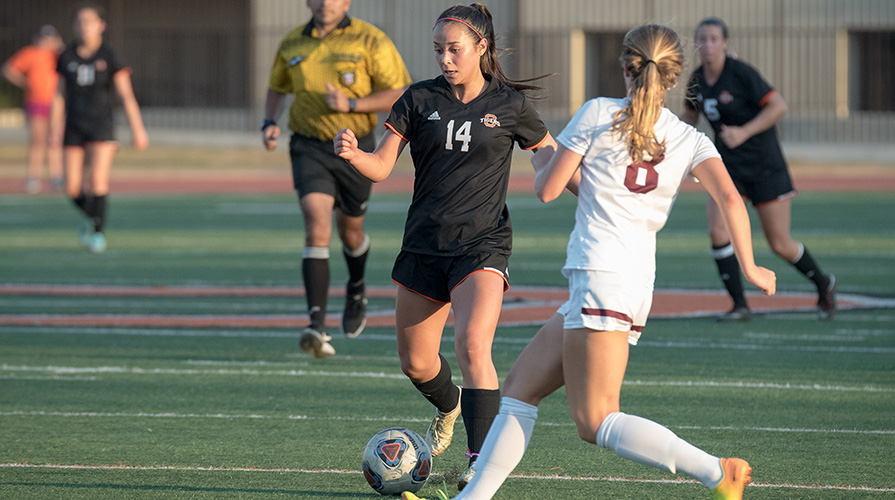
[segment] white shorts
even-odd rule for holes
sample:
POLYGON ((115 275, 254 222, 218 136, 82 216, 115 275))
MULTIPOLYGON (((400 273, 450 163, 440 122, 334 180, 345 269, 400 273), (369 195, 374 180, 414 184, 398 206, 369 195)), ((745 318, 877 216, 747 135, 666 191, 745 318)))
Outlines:
POLYGON ((646 322, 651 306, 653 295, 653 279, 633 278, 629 275, 602 271, 592 271, 567 269, 562 272, 569 280, 569 300, 559 308, 558 313, 564 316, 564 329, 578 329, 585 328, 600 331, 629 331, 629 344, 636 345, 646 322))

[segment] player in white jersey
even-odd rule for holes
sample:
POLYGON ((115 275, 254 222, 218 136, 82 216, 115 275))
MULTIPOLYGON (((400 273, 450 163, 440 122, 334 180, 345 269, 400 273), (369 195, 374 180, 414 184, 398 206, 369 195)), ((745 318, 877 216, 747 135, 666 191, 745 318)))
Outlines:
MULTIPOLYGON (((570 278, 570 299, 539 331, 517 360, 507 378, 500 412, 490 428, 477 463, 475 476, 456 499, 473 500, 490 499, 523 456, 533 430, 540 400, 565 385, 571 413, 583 441, 614 450, 619 456, 671 472, 692 475, 710 489, 714 499, 741 499, 745 485, 751 480, 751 466, 739 458, 718 459, 688 443, 657 422, 619 412, 619 400, 630 344, 635 344, 649 311, 654 277, 655 233, 663 226, 683 180, 689 175, 698 179, 717 202, 728 227, 746 279, 769 295, 775 292, 775 273, 754 264, 747 211, 712 143, 700 133, 664 109, 665 91, 677 83, 684 58, 677 33, 662 25, 644 25, 626 34, 621 60, 628 91, 627 99, 596 99, 584 105, 557 139, 559 146, 552 154, 547 148, 534 156, 536 193, 543 202, 556 199, 566 187, 578 194, 579 202, 563 273, 570 278)), ((405 492, 404 500, 417 499, 405 492)))

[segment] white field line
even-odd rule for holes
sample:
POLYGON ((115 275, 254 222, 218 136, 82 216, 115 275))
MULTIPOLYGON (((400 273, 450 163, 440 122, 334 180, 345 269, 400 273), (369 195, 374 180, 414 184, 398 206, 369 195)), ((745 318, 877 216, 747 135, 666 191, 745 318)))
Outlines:
MULTIPOLYGON (((148 368, 116 366, 80 367, 15 365, 0 364, 0 371, 32 373, 41 372, 56 375, 109 374, 142 375, 183 375, 194 376, 198 375, 272 376, 307 376, 369 378, 403 380, 407 377, 400 373, 309 370, 294 369, 286 370, 258 370, 245 368, 239 369, 188 369, 166 368, 148 368)), ((829 385, 755 382, 671 381, 625 380, 622 384, 630 386, 648 386, 702 388, 721 388, 822 391, 888 393, 895 392, 894 387, 855 386, 839 386, 829 385)))
MULTIPOLYGON (((52 327, 40 326, 34 327, 24 325, 20 326, 0 326, 0 333, 15 331, 36 334, 99 335, 193 337, 256 338, 298 338, 302 335, 298 332, 277 330, 245 330, 195 329, 96 327, 52 327)), ((713 342, 696 339, 677 341, 652 341, 645 339, 639 342, 637 346, 687 349, 700 348, 704 349, 809 352, 888 354, 895 353, 895 348, 876 347, 822 346, 743 343, 713 342)), ((493 344, 525 346, 530 342, 530 338, 508 337, 496 336, 493 344)), ((395 342, 395 335, 370 333, 363 336, 363 340, 395 342)), ((442 343, 453 343, 455 338, 451 335, 443 335, 442 343)), ((513 324, 505 324, 502 326, 530 326, 526 323, 517 325, 513 324)), ((853 341, 862 341, 861 337, 855 337, 853 341)))
MULTIPOLYGON (((48 411, 10 411, 0 413, 0 417, 51 417, 74 418, 154 418, 177 419, 211 419, 234 420, 248 419, 261 420, 335 420, 349 422, 389 422, 428 423, 431 418, 421 418, 386 416, 380 417, 318 417, 303 415, 228 414, 216 413, 200 414, 196 413, 150 412, 70 412, 48 411)), ((895 430, 822 429, 758 427, 667 425, 673 429, 704 431, 741 431, 787 433, 842 434, 863 435, 895 435, 895 430)), ((538 426, 555 427, 574 427, 574 422, 537 422, 538 426)))
MULTIPOLYGON (((184 466, 144 466, 119 464, 115 465, 61 464, 0 463, 0 468, 34 468, 57 469, 97 470, 180 471, 237 472, 266 472, 316 474, 335 474, 359 475, 363 472, 356 470, 279 468, 240 467, 184 466)), ((509 479, 521 479, 545 481, 557 480, 568 481, 614 482, 629 483, 651 483, 689 485, 698 484, 697 481, 685 479, 644 479, 621 477, 602 477, 547 475, 530 475, 510 474, 509 479)), ((749 487, 813 490, 862 491, 873 492, 895 492, 895 488, 837 485, 815 485, 752 483, 749 487)), ((433 473, 433 476, 439 476, 443 474, 433 473)))

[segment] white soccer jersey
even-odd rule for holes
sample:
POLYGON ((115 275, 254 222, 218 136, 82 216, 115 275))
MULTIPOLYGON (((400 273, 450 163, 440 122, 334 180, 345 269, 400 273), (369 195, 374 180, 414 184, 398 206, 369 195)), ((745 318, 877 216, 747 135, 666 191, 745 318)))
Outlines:
POLYGON ((614 115, 626 104, 624 99, 598 98, 589 101, 582 106, 556 140, 571 151, 583 155, 575 226, 568 245, 565 269, 609 271, 654 279, 656 234, 664 225, 682 183, 694 167, 711 157, 720 157, 714 145, 704 134, 680 120, 667 109, 663 110, 655 127, 656 136, 660 142, 664 139, 666 151, 658 160, 633 164, 623 137, 611 131, 614 115))

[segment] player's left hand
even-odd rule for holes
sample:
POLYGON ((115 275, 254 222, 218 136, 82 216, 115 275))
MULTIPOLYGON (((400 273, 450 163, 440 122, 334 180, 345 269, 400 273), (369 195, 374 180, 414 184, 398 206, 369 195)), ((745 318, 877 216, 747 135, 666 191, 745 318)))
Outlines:
POLYGON ((734 149, 740 146, 749 138, 743 128, 739 126, 734 126, 722 125, 719 135, 724 144, 730 149, 734 149))
POLYGON ((349 106, 348 97, 338 89, 329 83, 325 84, 326 88, 325 99, 328 107, 332 110, 338 112, 346 113, 350 111, 349 106))
POLYGON ((134 149, 137 151, 142 151, 148 148, 149 142, 149 138, 145 128, 140 128, 142 129, 132 131, 134 149))

